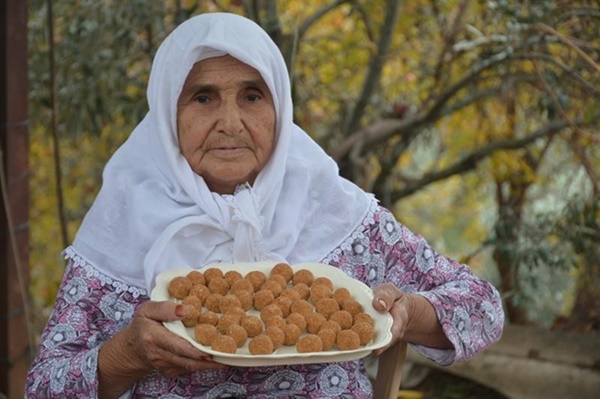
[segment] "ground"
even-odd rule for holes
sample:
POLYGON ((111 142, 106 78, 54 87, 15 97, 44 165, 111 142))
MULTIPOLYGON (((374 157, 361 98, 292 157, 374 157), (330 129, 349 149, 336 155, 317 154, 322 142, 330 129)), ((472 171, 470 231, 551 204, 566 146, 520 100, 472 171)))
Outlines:
POLYGON ((467 379, 457 377, 439 370, 432 370, 421 383, 415 387, 410 389, 424 393, 422 399, 508 399, 507 397, 490 388, 478 384, 467 379))

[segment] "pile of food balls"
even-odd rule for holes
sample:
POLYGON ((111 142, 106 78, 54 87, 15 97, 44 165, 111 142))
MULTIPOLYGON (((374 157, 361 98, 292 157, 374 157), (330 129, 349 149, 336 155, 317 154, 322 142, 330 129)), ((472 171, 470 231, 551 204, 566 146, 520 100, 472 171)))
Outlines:
POLYGON ((244 275, 234 270, 224 272, 220 268, 210 267, 203 271, 193 270, 186 275, 173 278, 168 285, 169 294, 186 306, 186 315, 182 322, 187 327, 193 327, 196 341, 216 351, 233 354, 248 341, 248 352, 253 355, 270 355, 282 346, 295 346, 297 353, 321 352, 336 348, 341 351, 357 349, 371 341, 374 335, 374 320, 352 296, 348 289, 343 287, 336 288, 328 277, 315 277, 311 271, 306 269, 293 270, 289 264, 278 263, 267 273, 253 269, 244 275))

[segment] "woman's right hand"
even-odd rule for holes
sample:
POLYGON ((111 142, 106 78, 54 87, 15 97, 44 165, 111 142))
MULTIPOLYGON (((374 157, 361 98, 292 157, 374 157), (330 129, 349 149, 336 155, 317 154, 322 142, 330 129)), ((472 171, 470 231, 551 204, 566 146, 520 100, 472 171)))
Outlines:
POLYGON ((164 321, 181 320, 185 315, 186 307, 169 301, 159 302, 147 301, 138 308, 130 324, 103 345, 100 350, 98 358, 99 388, 99 397, 117 397, 145 375, 155 370, 169 378, 183 374, 205 369, 224 367, 223 365, 212 361, 211 356, 196 348, 189 342, 166 329, 163 324, 164 321))
POLYGON ((130 325, 126 328, 130 346, 135 352, 136 357, 145 365, 152 370, 157 370, 169 378, 199 370, 209 368, 224 367, 212 361, 211 356, 194 347, 189 342, 166 329, 162 322, 182 319, 185 315, 186 307, 169 301, 161 302, 147 301, 139 307, 130 325))

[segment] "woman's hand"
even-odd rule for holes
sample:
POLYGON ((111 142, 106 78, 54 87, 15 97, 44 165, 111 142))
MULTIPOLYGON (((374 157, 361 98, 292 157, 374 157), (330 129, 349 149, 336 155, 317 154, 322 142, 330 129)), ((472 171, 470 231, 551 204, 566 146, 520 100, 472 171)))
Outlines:
POLYGON ((212 362, 211 357, 197 349, 184 339, 174 334, 165 328, 162 322, 182 319, 185 315, 185 306, 179 305, 169 301, 161 302, 148 301, 140 306, 130 324, 103 345, 100 350, 98 359, 99 381, 99 397, 117 397, 137 381, 153 370, 157 371, 169 378, 203 369, 223 367, 225 366, 212 362))
POLYGON ((220 366, 211 361, 211 357, 197 349, 184 339, 174 334, 165 328, 162 322, 167 321, 179 320, 185 316, 185 306, 176 304, 170 301, 162 302, 148 301, 140 306, 131 323, 127 328, 130 347, 134 350, 135 357, 150 370, 157 370, 167 377, 171 378, 205 368, 214 368, 220 366))
POLYGON ((388 345, 375 351, 375 355, 379 355, 389 347, 399 340, 431 347, 446 349, 453 347, 445 335, 432 305, 427 299, 420 295, 403 292, 391 283, 384 283, 374 288, 374 297, 372 305, 377 311, 382 312, 388 311, 394 320, 391 328, 392 339, 388 345))

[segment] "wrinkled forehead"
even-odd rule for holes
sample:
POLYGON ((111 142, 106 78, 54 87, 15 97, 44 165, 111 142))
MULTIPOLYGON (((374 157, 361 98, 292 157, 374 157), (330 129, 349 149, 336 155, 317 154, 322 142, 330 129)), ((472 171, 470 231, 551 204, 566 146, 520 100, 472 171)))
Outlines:
MULTIPOLYGON (((251 58, 242 53, 210 48, 206 51, 200 52, 198 58, 188 66, 188 70, 181 84, 182 90, 185 82, 192 73, 201 69, 203 65, 206 67, 207 61, 223 57, 232 60, 231 65, 237 61, 257 73, 262 80, 267 86, 275 103, 276 113, 277 115, 279 110, 278 104, 280 99, 284 98, 280 85, 277 85, 275 77, 278 72, 271 69, 272 64, 263 64, 257 63, 251 58)), ((227 73, 227 69, 223 69, 223 73, 227 73)))
POLYGON ((192 86, 203 85, 213 86, 215 78, 221 82, 245 83, 249 84, 253 83, 259 85, 264 88, 267 84, 261 74, 253 67, 235 58, 228 54, 225 55, 203 59, 194 64, 187 77, 185 82, 183 91, 192 86))
MULTIPOLYGON (((217 51, 211 50, 209 54, 201 54, 199 58, 191 67, 186 78, 187 80, 193 75, 200 76, 208 73, 208 72, 228 74, 247 74, 254 75, 255 80, 263 80, 265 83, 269 80, 273 81, 272 77, 275 71, 265 70, 260 71, 257 66, 247 63, 233 55, 224 51, 217 51)), ((271 86, 276 86, 273 82, 271 86)))

